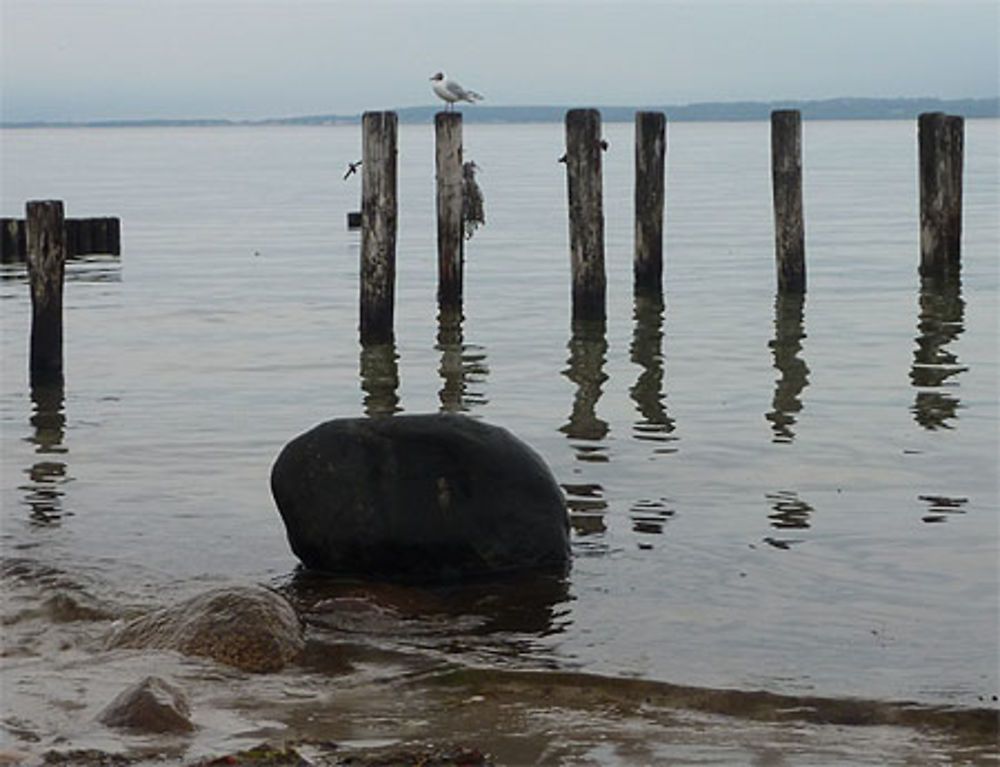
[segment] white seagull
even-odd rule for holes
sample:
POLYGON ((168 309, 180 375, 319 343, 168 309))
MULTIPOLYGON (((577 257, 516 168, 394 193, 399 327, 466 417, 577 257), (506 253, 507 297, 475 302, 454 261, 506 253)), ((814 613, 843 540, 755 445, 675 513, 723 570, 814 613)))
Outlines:
POLYGON ((484 99, 482 95, 473 91, 465 89, 455 81, 451 80, 442 72, 437 72, 430 79, 434 93, 448 104, 447 110, 451 110, 454 103, 458 101, 466 101, 471 103, 484 99))

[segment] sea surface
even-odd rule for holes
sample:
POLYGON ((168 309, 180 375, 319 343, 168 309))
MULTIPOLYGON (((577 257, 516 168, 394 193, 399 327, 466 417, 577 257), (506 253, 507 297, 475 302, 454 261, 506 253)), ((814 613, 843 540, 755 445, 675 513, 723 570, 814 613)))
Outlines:
MULTIPOLYGON (((115 620, 226 584, 260 583, 307 596, 268 488, 270 466, 285 442, 327 418, 455 410, 511 430, 543 455, 566 494, 572 521, 573 568, 564 580, 366 597, 369 611, 313 622, 314 641, 347 654, 350 672, 321 665, 263 679, 169 656, 153 664, 188 687, 202 732, 172 747, 188 757, 278 732, 294 733, 330 709, 324 690, 349 683, 382 713, 363 717, 343 701, 325 732, 360 742, 401 740, 456 719, 398 711, 399 696, 376 681, 448 668, 569 673, 684 687, 916 704, 936 709, 997 709, 998 635, 1000 133, 996 120, 966 121, 962 279, 941 286, 920 281, 916 122, 806 122, 802 130, 808 288, 805 298, 776 297, 768 123, 681 123, 668 125, 664 306, 632 299, 633 125, 605 124, 604 183, 608 309, 606 328, 572 327, 562 125, 465 125, 464 154, 478 164, 487 221, 466 244, 464 319, 438 320, 433 126, 400 126, 395 343, 364 349, 358 341, 359 233, 346 228, 347 212, 359 209, 360 176, 343 174, 362 154, 358 126, 4 130, 0 135, 0 216, 22 216, 27 199, 62 199, 68 217, 119 216, 123 254, 70 262, 65 291, 65 387, 31 389, 26 372, 30 303, 23 265, 0 271, 3 609, 3 744, 37 753, 55 747, 135 748, 136 740, 93 725, 96 711, 151 666, 141 655, 102 650, 101 639, 115 620)), ((934 763, 996 763, 995 751, 929 744, 876 726, 847 734, 812 723, 795 730, 726 714, 725 721, 629 719, 615 730, 595 709, 542 724, 542 707, 531 718, 473 727, 508 764, 672 764, 649 749, 675 739, 677 763, 902 764, 929 752, 934 763)))

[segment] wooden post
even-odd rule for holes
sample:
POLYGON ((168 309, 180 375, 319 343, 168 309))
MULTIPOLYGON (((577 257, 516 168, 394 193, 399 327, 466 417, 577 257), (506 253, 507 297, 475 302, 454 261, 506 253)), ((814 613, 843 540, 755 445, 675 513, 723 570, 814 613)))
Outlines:
POLYGON ((777 279, 779 292, 806 292, 806 278, 802 193, 801 134, 801 116, 799 110, 778 110, 771 113, 772 178, 775 224, 777 279))
POLYGON ((392 340, 393 335, 396 230, 397 224, 397 116, 395 112, 365 112, 362 120, 363 140, 361 263, 360 274, 360 334, 362 343, 383 343, 392 340))
POLYGON ((67 218, 64 220, 65 242, 65 247, 68 260, 86 253, 80 245, 80 231, 84 224, 85 219, 79 219, 67 218))
POLYGON ((94 243, 94 233, 89 219, 80 219, 76 221, 76 235, 73 253, 80 255, 86 255, 95 252, 94 243))
POLYGON ((0 221, 0 263, 13 263, 25 260, 26 246, 25 222, 21 219, 3 218, 0 221))
POLYGON ((90 240, 90 248, 89 253, 93 254, 98 253, 104 254, 108 253, 108 241, 106 219, 102 218, 92 218, 88 219, 84 219, 84 227, 89 230, 90 240))
POLYGON ((108 253, 115 255, 121 255, 121 223, 119 217, 107 218, 108 253))
POLYGON ((440 308, 456 308, 461 306, 463 295, 463 266, 464 244, 462 214, 463 210, 462 114, 458 112, 439 112, 435 114, 436 160, 438 280, 438 302, 440 308))
POLYGON ((567 112, 565 117, 566 139, 566 156, 572 280, 572 315, 574 320, 603 320, 606 316, 606 280, 604 260, 604 223, 602 193, 601 116, 597 109, 574 109, 567 112))
POLYGON ((640 112, 635 115, 635 211, 634 294, 655 298, 662 297, 662 266, 664 217, 664 175, 666 144, 666 115, 662 112, 640 112))
POLYGON ((924 276, 945 276, 959 273, 962 215, 962 189, 964 126, 964 118, 937 113, 922 113, 918 119, 918 133, 920 177, 920 241, 921 251, 920 274, 924 276))
POLYGON ((63 205, 61 201, 33 201, 26 204, 27 236, 27 265, 31 292, 32 314, 29 372, 31 385, 63 382, 63 327, 62 302, 66 255, 65 230, 63 205))

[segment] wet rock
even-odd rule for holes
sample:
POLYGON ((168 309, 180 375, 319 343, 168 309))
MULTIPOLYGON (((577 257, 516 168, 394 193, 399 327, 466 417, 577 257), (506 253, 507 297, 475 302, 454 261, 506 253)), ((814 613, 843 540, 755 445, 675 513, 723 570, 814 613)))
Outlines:
POLYGON ((215 767, 219 765, 238 765, 242 767, 308 767, 321 764, 335 767, 494 767, 492 757, 475 748, 462 746, 400 745, 348 748, 329 742, 304 741, 292 746, 287 744, 275 745, 264 743, 250 749, 219 757, 205 759, 194 764, 189 767, 215 767), (307 759, 299 752, 308 748, 311 758, 307 759))
POLYGON ((545 463, 532 449, 504 429, 453 413, 336 420, 323 423, 288 443, 276 459, 271 476, 272 492, 285 525, 291 548, 307 568, 334 573, 412 580, 443 580, 545 568, 565 569, 569 563, 568 520, 563 494, 545 463))
POLYGON ((11 765, 16 766, 26 764, 33 758, 31 754, 26 752, 7 749, 0 749, 0 765, 4 766, 11 765))
POLYGON ((137 762, 138 758, 124 754, 104 752, 98 749, 73 749, 66 751, 49 750, 43 754, 43 764, 47 767, 129 767, 137 762))
POLYGON ((106 726, 159 734, 188 732, 193 730, 194 726, 190 719, 190 707, 183 693, 159 677, 150 676, 120 693, 99 715, 98 720, 106 726))
POLYGON ((304 646, 303 626, 291 605, 281 596, 267 589, 255 586, 223 588, 211 591, 178 604, 135 619, 117 630, 108 642, 109 647, 175 650, 188 655, 203 656, 247 671, 267 672, 280 670, 300 653, 304 646))
POLYGON ((44 616, 57 623, 81 621, 98 621, 110 619, 114 617, 112 612, 83 595, 75 595, 68 593, 57 593, 43 601, 44 616))

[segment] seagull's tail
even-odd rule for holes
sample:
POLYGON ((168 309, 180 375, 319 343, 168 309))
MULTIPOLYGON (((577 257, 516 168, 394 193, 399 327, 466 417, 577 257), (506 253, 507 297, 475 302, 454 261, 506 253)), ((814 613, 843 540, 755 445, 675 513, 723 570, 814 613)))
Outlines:
POLYGON ((483 100, 485 98, 477 92, 473 91, 466 91, 466 95, 469 101, 471 102, 483 100))

